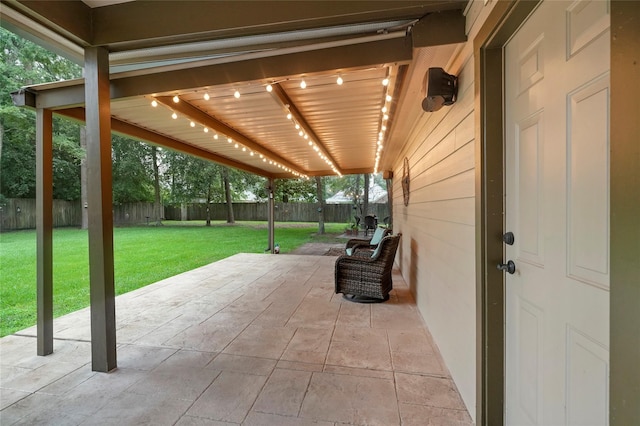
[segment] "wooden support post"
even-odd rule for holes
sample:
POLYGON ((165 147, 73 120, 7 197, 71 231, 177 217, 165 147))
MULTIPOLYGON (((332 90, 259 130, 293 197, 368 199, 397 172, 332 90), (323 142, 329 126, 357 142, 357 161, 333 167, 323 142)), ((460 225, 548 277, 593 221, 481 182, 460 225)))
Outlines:
POLYGON ((270 252, 273 253, 275 252, 274 241, 275 215, 274 202, 275 204, 274 196, 275 184, 273 178, 269 178, 268 189, 269 210, 268 213, 268 243, 270 252))
POLYGON ((53 165, 52 142, 52 111, 45 109, 37 109, 36 114, 36 202, 37 266, 37 354, 41 356, 53 353, 53 283, 52 260, 53 198, 53 165))
POLYGON ((92 371, 108 372, 116 368, 115 300, 114 281, 113 240, 112 185, 109 67, 107 49, 96 47, 86 47, 85 52, 85 79, 87 160, 87 183, 90 190, 88 196, 88 210, 91 323, 92 371))

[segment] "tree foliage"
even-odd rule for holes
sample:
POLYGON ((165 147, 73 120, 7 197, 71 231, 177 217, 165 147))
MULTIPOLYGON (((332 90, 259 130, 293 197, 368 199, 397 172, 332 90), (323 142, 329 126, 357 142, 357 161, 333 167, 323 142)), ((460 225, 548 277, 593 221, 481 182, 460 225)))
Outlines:
MULTIPOLYGON (((81 67, 49 51, 0 27, 0 193, 9 198, 35 197, 35 113, 27 109, 14 107, 10 94, 27 85, 75 78, 81 76, 81 67)), ((54 197, 69 200, 78 199, 80 195, 79 169, 82 152, 79 147, 79 133, 77 124, 55 118, 53 139, 54 171, 54 197)))
POLYGON ((148 144, 117 135, 112 135, 112 172, 113 200, 115 204, 144 201, 150 202, 154 201, 153 174, 151 152, 151 148, 148 144))

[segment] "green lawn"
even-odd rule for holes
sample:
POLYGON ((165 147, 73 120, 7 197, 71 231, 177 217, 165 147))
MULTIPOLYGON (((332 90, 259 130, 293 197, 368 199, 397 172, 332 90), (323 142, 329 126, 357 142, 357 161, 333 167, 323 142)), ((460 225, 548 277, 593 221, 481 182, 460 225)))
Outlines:
MULTIPOLYGON (((210 227, 205 227, 203 222, 167 222, 162 226, 114 228, 114 265, 116 294, 122 294, 180 273, 238 253, 264 253, 268 245, 268 231, 264 222, 259 223, 245 222, 233 225, 217 222, 210 227)), ((36 235, 34 230, 0 234, 0 337, 34 325, 36 321, 36 235)), ((89 306, 88 238, 86 230, 64 228, 54 230, 53 241, 54 313, 55 317, 89 306)), ((307 242, 335 242, 335 236, 343 232, 344 224, 326 224, 327 235, 316 236, 317 224, 311 223, 300 224, 278 223, 275 232, 275 242, 281 246, 281 253, 287 253, 307 242)))

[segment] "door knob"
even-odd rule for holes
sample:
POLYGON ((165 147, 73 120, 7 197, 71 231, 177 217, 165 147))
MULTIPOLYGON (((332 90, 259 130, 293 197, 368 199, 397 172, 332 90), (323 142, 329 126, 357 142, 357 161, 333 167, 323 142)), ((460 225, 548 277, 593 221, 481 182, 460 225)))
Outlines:
POLYGON ((506 232, 503 236, 502 238, 504 243, 508 245, 513 245, 515 240, 515 238, 513 232, 506 232))
POLYGON ((512 260, 508 260, 506 264, 502 263, 497 265, 497 269, 508 272, 510 274, 514 274, 516 270, 516 266, 514 262, 512 260))

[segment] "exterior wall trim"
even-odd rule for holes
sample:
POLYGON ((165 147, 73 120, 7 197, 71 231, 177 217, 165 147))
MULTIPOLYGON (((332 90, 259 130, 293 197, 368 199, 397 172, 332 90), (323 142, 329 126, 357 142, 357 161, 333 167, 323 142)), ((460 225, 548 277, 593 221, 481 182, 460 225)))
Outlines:
POLYGON ((474 40, 475 80, 475 110, 476 216, 476 289, 477 335, 476 425, 504 425, 505 380, 504 274, 494 266, 502 262, 504 253, 502 238, 504 223, 504 172, 503 149, 504 145, 503 104, 503 74, 504 70, 503 47, 530 13, 535 9, 540 1, 498 1, 474 40))
MULTIPOLYGON (((613 0, 610 7, 611 29, 610 194, 610 290, 610 342, 609 425, 628 425, 640 418, 640 364, 636 361, 640 356, 640 312, 637 308, 640 295, 640 241, 640 177, 640 125, 635 117, 640 109, 640 69, 637 64, 640 41, 638 26, 630 23, 640 21, 640 8, 632 2, 613 0)), ((503 249, 500 237, 503 231, 503 172, 503 153, 504 139, 502 116, 503 45, 540 2, 521 1, 514 2, 499 1, 474 40, 476 123, 476 240, 477 340, 477 406, 476 421, 478 425, 504 425, 504 342, 504 277, 502 273, 496 274, 495 264, 503 259, 503 249)))

